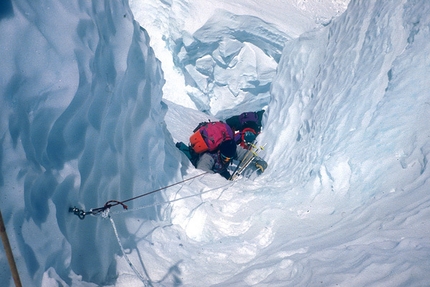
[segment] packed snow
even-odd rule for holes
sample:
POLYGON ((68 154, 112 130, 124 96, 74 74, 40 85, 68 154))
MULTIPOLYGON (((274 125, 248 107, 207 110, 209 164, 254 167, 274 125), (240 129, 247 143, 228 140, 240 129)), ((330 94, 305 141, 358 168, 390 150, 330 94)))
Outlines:
MULTIPOLYGON (((233 1, 142 0, 138 1, 31 1, 5 1, 0 7, 1 100, 0 207, 23 286, 422 286, 427 286, 430 279, 430 196, 429 187, 430 115, 430 1, 416 0, 233 1), (263 130, 257 139, 264 149, 260 154, 269 164, 267 171, 253 180, 243 178, 233 181, 195 169, 174 143, 187 140, 200 121, 222 119, 247 111, 264 109, 263 130), (127 209, 118 204, 93 217, 89 211, 103 206, 110 200, 126 201, 127 209), (71 206, 88 213, 81 219, 70 210, 71 206)), ((3 248, 0 254, 0 274, 3 286, 15 286, 3 248)))

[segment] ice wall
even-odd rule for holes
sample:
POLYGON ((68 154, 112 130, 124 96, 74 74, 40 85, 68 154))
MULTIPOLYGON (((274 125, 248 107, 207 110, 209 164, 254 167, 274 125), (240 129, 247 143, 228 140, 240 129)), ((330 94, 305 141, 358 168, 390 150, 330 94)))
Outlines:
POLYGON ((138 22, 147 29, 151 39, 151 44, 160 60, 167 80, 163 88, 164 98, 181 105, 200 109, 219 118, 225 118, 235 113, 234 109, 237 105, 239 111, 258 109, 266 105, 270 97, 269 88, 274 75, 280 52, 286 40, 297 37, 304 32, 328 25, 330 21, 345 11, 348 0, 279 1, 275 0, 258 1, 252 0, 237 0, 233 2, 228 0, 211 1, 207 0, 176 0, 164 1, 142 0, 130 0, 131 8, 138 22), (187 86, 183 85, 185 79, 187 86))
MULTIPOLYGON (((282 167, 278 176, 290 176, 293 183, 307 182, 309 178, 322 177, 322 173, 333 174, 332 169, 340 168, 347 178, 330 178, 334 182, 343 180, 352 185, 359 182, 361 177, 370 177, 372 182, 383 176, 388 180, 392 180, 390 164, 398 166, 397 161, 412 161, 414 157, 424 168, 426 152, 412 156, 412 151, 405 151, 402 145, 408 144, 408 138, 416 142, 417 146, 425 146, 426 134, 419 131, 426 130, 423 118, 427 108, 429 82, 424 77, 428 68, 425 39, 428 34, 429 17, 425 13, 430 5, 414 1, 398 2, 388 5, 381 1, 352 1, 346 13, 341 16, 330 26, 320 31, 303 35, 297 41, 287 42, 277 76, 272 89, 273 100, 269 107, 267 122, 271 123, 268 138, 278 135, 285 144, 271 145, 269 154, 275 169, 282 167), (386 168, 376 172, 372 170, 370 161, 378 158, 391 158, 386 168), (288 164, 274 160, 285 156, 291 160, 288 164), (407 133, 394 134, 395 128, 408 130, 407 133), (404 90, 410 83, 411 89, 404 90)), ((379 186, 365 187, 365 199, 378 191, 379 186)))
POLYGON ((348 286, 409 285, 426 285, 428 267, 424 259, 429 253, 428 233, 423 226, 429 213, 428 179, 429 175, 428 161, 430 154, 428 118, 430 93, 429 70, 430 3, 426 1, 396 1, 395 2, 376 1, 351 1, 347 11, 329 26, 321 31, 306 34, 286 44, 272 88, 272 100, 266 114, 266 129, 261 136, 262 143, 276 137, 276 142, 267 146, 267 157, 271 167, 270 175, 273 182, 286 181, 284 192, 293 194, 283 208, 297 211, 298 217, 311 220, 311 227, 303 223, 292 227, 297 229, 294 238, 303 232, 299 227, 308 228, 311 234, 287 244, 289 250, 306 246, 310 249, 293 257, 292 270, 306 270, 290 277, 289 286, 313 286, 324 280, 324 284, 332 286, 345 281, 348 286), (346 277, 349 271, 353 278, 346 277), (318 232, 316 225, 323 228, 318 232))
MULTIPOLYGON (((166 157, 176 158, 165 149, 167 144, 173 152, 173 141, 165 142, 170 136, 163 122, 165 108, 161 102, 163 74, 151 48, 148 35, 134 20, 127 1, 99 1, 91 2, 45 1, 41 3, 30 1, 13 1, 9 15, 0 21, 2 35, 0 49, 3 58, 0 89, 2 110, 1 119, 2 154, 1 158, 2 176, 2 211, 7 222, 12 222, 16 233, 9 235, 20 244, 16 257, 24 256, 26 262, 20 261, 24 282, 39 282, 45 269, 52 266, 63 279, 77 273, 86 281, 108 283, 115 279, 115 263, 113 255, 119 251, 115 237, 106 234, 107 222, 89 219, 82 221, 68 213, 68 207, 75 205, 85 210, 103 205, 109 199, 125 199, 166 184, 170 177, 174 177, 178 169, 177 160, 166 164, 166 157), (44 238, 36 245, 33 236, 44 238), (167 175, 159 177, 160 171, 167 175), (52 214, 56 214, 56 223, 52 214)), ((155 208, 142 210, 140 217, 155 220, 159 215, 155 208)), ((153 202, 154 196, 142 201, 153 202)))
POLYGON ((240 110, 258 110, 267 105, 270 99, 270 87, 285 42, 290 38, 273 25, 266 22, 257 17, 246 15, 236 15, 223 10, 216 10, 214 15, 199 29, 191 35, 183 31, 182 37, 175 39, 175 45, 172 49, 175 66, 181 69, 188 89, 188 93, 198 109, 219 118, 232 116, 228 111, 236 107, 240 110))

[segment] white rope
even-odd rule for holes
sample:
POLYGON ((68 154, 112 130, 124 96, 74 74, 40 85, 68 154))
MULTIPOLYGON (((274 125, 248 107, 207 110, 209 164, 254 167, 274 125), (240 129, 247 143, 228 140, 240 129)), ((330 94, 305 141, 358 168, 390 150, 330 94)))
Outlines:
MULTIPOLYGON (((141 280, 145 287, 151 286, 147 279, 144 278, 138 271, 132 263, 126 253, 120 240, 115 223, 113 219, 110 214, 111 214, 110 210, 109 208, 102 212, 102 218, 109 218, 115 234, 116 238, 121 249, 123 255, 127 262, 134 272, 139 279, 141 280)), ((142 209, 164 204, 167 204, 193 197, 198 196, 229 185, 233 185, 235 182, 229 182, 228 184, 217 187, 200 193, 187 196, 167 201, 164 202, 151 204, 152 205, 143 206, 129 210, 126 210, 114 212, 111 213, 113 214, 123 213, 142 209)))
POLYGON ((111 223, 114 230, 115 235, 124 257, 129 265, 132 269, 138 278, 141 280, 145 287, 148 286, 150 286, 147 279, 144 278, 138 271, 132 263, 126 253, 120 240, 115 224, 112 218, 108 213, 107 216, 109 219, 111 223))
POLYGON ((169 204, 178 201, 194 197, 199 196, 212 191, 225 187, 229 185, 233 185, 236 183, 234 182, 229 182, 227 184, 210 189, 199 193, 186 196, 180 198, 174 199, 167 201, 162 202, 158 202, 148 205, 138 207, 130 209, 111 212, 111 214, 119 214, 138 210, 166 204, 169 204))

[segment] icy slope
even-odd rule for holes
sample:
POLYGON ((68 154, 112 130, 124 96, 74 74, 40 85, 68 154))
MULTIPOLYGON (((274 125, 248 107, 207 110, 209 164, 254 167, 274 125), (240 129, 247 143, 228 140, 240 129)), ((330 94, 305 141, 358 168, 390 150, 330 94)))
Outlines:
POLYGON ((430 97, 427 77, 429 66, 429 6, 427 2, 401 1, 388 4, 383 1, 353 1, 344 15, 322 30, 309 33, 287 43, 272 88, 272 100, 269 104, 265 129, 259 141, 268 143, 265 156, 271 166, 264 176, 250 186, 250 182, 242 182, 191 205, 190 201, 175 204, 172 215, 174 222, 184 227, 187 236, 199 241, 190 249, 201 247, 202 251, 172 258, 172 264, 182 259, 181 264, 187 270, 192 270, 190 284, 204 277, 208 285, 215 284, 237 286, 314 286, 318 284, 329 286, 344 285, 348 286, 425 285, 428 280, 429 265, 425 262, 430 252, 429 228, 427 218, 430 212, 430 196, 427 188, 429 177, 428 163, 429 149, 428 104, 430 97), (195 262, 183 259, 191 256, 195 262))
MULTIPOLYGON (((429 173, 428 165, 430 132, 428 124, 430 83, 427 78, 429 70, 429 3, 425 1, 399 1, 389 4, 383 1, 353 1, 346 12, 323 31, 303 35, 295 42, 287 43, 272 89, 273 101, 269 106, 266 123, 270 124, 262 136, 264 142, 277 137, 277 143, 268 145, 267 156, 271 165, 271 179, 277 182, 288 179, 286 191, 293 192, 302 200, 301 204, 290 207, 300 217, 326 229, 301 239, 295 239, 284 247, 309 248, 292 263, 296 270, 305 269, 297 277, 291 276, 292 285, 314 285, 321 282, 330 287, 341 283, 349 286, 426 285, 429 266, 425 261, 430 252, 429 229, 427 220, 430 210, 428 187, 429 173), (308 279, 300 279, 300 275, 311 274, 308 279), (346 273, 353 275, 350 279, 346 273)), ((311 226, 309 233, 318 228, 311 226)))
MULTIPOLYGON (((163 74, 151 48, 148 36, 133 19, 127 3, 118 1, 69 3, 54 1, 37 5, 32 2, 13 1, 11 10, 0 15, 0 54, 5 56, 0 77, 1 169, 0 203, 24 286, 397 286, 424 286, 428 283, 430 247, 429 225, 430 207, 428 156, 429 152, 429 43, 430 9, 428 1, 353 1, 341 17, 324 23, 325 27, 288 41, 283 49, 272 87, 260 142, 267 143, 264 155, 270 168, 255 181, 241 180, 229 183, 217 175, 206 175, 129 203, 128 212, 116 205, 110 213, 125 253, 121 251, 110 221, 102 217, 87 216, 83 221, 67 211, 73 204, 85 210, 102 206, 109 199, 126 199, 200 174, 173 145, 176 140, 186 141, 194 125, 210 116, 194 109, 180 74, 171 78, 162 100, 163 74)), ((180 11, 168 15, 167 39, 179 39, 177 32, 185 31, 192 36, 200 27, 214 31, 195 11, 212 16, 212 9, 197 9, 208 2, 157 1, 180 11)), ((292 31, 306 31, 302 22, 286 31, 279 24, 285 16, 279 6, 261 5, 261 11, 270 15, 278 30, 294 38, 292 31)), ((257 1, 239 1, 242 16, 257 16, 257 1)), ((12 283, 5 256, 0 251, 0 276, 9 287, 12 283)), ((309 1, 294 1, 308 15, 314 15, 309 1)), ((196 70, 207 71, 204 59, 196 62, 196 70)), ((227 113, 242 112, 240 104, 227 113)))

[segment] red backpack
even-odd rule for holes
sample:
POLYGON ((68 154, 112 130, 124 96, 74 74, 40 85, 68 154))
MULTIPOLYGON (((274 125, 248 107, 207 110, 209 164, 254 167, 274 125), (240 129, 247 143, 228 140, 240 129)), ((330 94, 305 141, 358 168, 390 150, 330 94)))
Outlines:
POLYGON ((193 150, 197 153, 202 153, 207 151, 212 152, 216 150, 223 141, 230 140, 234 138, 233 133, 230 127, 225 123, 221 121, 217 122, 202 122, 193 130, 193 134, 190 138, 190 144, 193 150))

